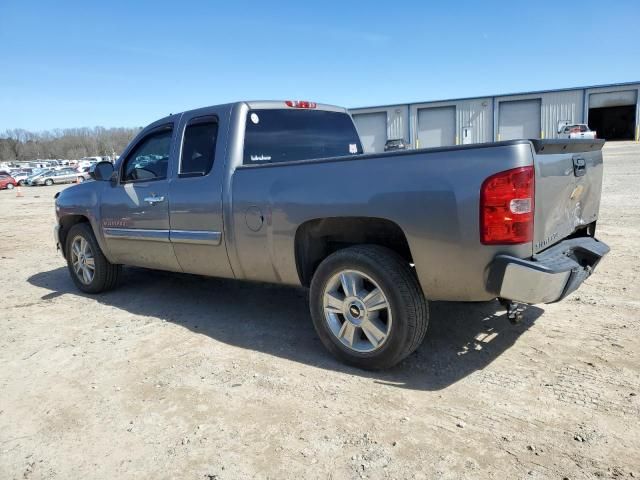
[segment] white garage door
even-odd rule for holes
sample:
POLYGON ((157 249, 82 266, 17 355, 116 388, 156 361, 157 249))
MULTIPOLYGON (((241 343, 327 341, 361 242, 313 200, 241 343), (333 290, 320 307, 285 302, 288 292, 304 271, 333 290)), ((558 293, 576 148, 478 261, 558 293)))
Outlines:
POLYGON ((455 107, 439 107, 437 108, 426 108, 418 110, 418 144, 419 148, 429 148, 455 145, 455 133, 456 129, 455 116, 455 107))
POLYGON ((364 152, 367 153, 384 152, 384 147, 387 140, 387 116, 386 112, 377 113, 355 114, 353 118, 362 143, 364 152))
POLYGON ((525 139, 540 138, 541 132, 541 99, 536 99, 532 100, 499 102, 499 140, 525 139))

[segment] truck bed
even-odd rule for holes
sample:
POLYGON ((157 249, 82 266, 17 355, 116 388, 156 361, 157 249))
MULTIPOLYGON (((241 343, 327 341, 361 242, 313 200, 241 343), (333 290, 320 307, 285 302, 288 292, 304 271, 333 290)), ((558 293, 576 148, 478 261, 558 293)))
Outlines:
POLYGON ((601 178, 601 142, 535 141, 520 140, 485 144, 271 164, 239 166, 234 172, 232 185, 233 205, 231 213, 235 252, 229 252, 237 276, 250 279, 298 284, 300 280, 292 254, 297 228, 317 218, 336 217, 377 217, 394 222, 405 232, 420 282, 428 298, 435 300, 478 301, 496 297, 487 287, 487 268, 496 255, 504 254, 524 259, 564 238, 586 222, 595 221, 601 178), (483 180, 496 172, 536 164, 536 186, 535 242, 517 245, 482 245, 479 240, 479 192, 483 180), (583 192, 596 198, 575 215, 568 217, 576 203, 566 202, 557 208, 551 206, 564 194, 570 195, 575 183, 569 176, 568 165, 574 152, 582 152, 590 166, 589 187, 583 192), (247 230, 247 212, 258 211, 265 217, 266 227, 257 232, 247 230))

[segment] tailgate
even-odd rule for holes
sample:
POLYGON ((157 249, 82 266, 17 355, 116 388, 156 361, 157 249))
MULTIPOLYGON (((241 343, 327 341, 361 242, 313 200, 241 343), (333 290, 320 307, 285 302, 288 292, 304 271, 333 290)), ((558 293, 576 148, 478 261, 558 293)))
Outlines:
POLYGON ((597 220, 601 196, 603 169, 602 148, 605 140, 562 139, 564 140, 532 140, 534 151, 536 175, 535 192, 535 210, 533 251, 536 253, 560 241, 580 228, 597 220))

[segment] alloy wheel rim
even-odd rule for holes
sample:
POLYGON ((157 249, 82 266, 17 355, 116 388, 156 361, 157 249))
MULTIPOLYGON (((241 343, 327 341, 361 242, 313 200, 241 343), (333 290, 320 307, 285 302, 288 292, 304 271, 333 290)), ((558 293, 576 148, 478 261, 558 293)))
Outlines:
POLYGON ((76 276, 83 284, 88 285, 92 282, 95 275, 95 260, 91 246, 85 238, 81 236, 76 236, 73 240, 71 248, 71 259, 74 271, 76 276))
POLYGON ((392 315, 389 301, 380 286, 369 276, 359 271, 350 269, 341 271, 333 275, 326 284, 323 296, 323 309, 325 320, 332 334, 346 347, 358 353, 368 353, 381 349, 390 335, 392 324, 392 315))

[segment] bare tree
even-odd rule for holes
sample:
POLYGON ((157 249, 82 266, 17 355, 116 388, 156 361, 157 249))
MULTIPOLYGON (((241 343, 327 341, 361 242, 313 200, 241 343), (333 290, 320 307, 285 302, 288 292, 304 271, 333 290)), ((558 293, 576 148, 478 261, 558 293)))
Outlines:
POLYGON ((22 129, 9 129, 0 135, 0 161, 20 161, 40 159, 76 159, 88 156, 109 156, 114 153, 121 153, 134 136, 139 132, 141 128, 125 128, 84 127, 80 128, 58 129, 49 131, 37 132, 32 132, 22 129))

